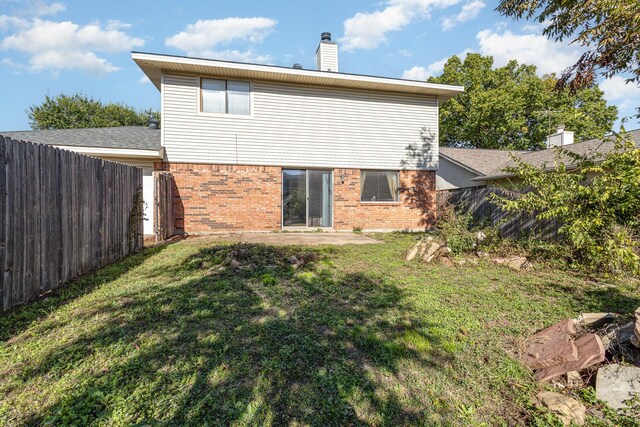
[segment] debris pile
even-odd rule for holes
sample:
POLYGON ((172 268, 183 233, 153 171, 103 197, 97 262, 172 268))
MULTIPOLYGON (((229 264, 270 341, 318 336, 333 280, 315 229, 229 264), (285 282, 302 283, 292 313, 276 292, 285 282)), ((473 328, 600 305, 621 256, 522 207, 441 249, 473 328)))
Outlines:
MULTIPOLYGON (((578 389, 590 384, 595 385, 597 398, 607 403, 611 408, 629 411, 638 409, 634 399, 640 399, 640 349, 637 344, 640 339, 640 307, 634 312, 634 320, 628 323, 616 324, 622 316, 611 313, 583 313, 576 319, 565 319, 535 334, 524 341, 520 353, 520 360, 534 371, 534 378, 539 381, 551 381, 557 386, 564 388, 578 389)), ((580 403, 561 394, 550 392, 540 392, 536 399, 536 404, 546 407, 557 415, 567 426, 573 421, 579 425, 584 424, 584 409, 580 403)))
POLYGON ((437 242, 430 236, 421 239, 414 245, 413 245, 405 255, 405 260, 410 261, 417 257, 421 258, 425 263, 429 263, 437 259, 447 258, 451 254, 452 250, 442 242, 437 242))
POLYGON ((255 270, 259 268, 285 268, 290 267, 294 269, 301 268, 318 260, 318 255, 314 252, 308 252, 298 253, 289 251, 289 253, 279 253, 270 251, 266 248, 259 245, 238 244, 232 246, 216 248, 208 257, 200 262, 199 269, 207 269, 207 275, 217 275, 229 272, 236 273, 255 270))

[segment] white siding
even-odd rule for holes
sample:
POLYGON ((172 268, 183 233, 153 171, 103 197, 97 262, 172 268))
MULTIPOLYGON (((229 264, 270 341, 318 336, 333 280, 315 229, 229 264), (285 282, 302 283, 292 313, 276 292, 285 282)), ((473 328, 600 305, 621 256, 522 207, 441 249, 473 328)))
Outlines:
POLYGON ((198 100, 199 78, 191 76, 164 75, 162 88, 163 110, 163 143, 168 161, 173 162, 311 167, 389 169, 436 169, 438 160, 437 143, 437 98, 432 96, 382 93, 260 82, 253 82, 252 116, 241 116, 199 113, 198 100), (421 136, 422 127, 435 138, 425 145, 421 136))

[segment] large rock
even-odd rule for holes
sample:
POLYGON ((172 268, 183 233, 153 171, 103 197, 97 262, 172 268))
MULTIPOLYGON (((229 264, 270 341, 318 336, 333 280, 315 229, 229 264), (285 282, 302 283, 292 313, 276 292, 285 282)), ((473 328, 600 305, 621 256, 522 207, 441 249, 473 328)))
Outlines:
POLYGON ((571 319, 565 319, 537 333, 526 340, 523 345, 523 353, 521 357, 522 361, 533 370, 578 360, 578 351, 572 337, 576 333, 574 324, 571 319))
POLYGON ((596 397, 601 400, 607 403, 607 405, 615 409, 628 408, 624 402, 634 397, 634 395, 640 395, 640 368, 638 367, 627 365, 612 364, 603 367, 598 370, 596 381, 596 397))
POLYGON ((574 399, 558 393, 547 391, 543 391, 536 394, 537 405, 545 407, 558 416, 565 426, 569 426, 572 422, 578 425, 582 425, 585 423, 586 413, 586 407, 574 399))
POLYGON ((434 258, 436 253, 440 247, 441 246, 439 243, 435 242, 431 242, 423 256, 423 260, 428 263, 429 262, 434 258))
POLYGON ((539 381, 544 381, 569 372, 581 370, 605 360, 605 352, 602 341, 599 336, 592 334, 588 334, 579 338, 574 342, 577 348, 578 356, 577 360, 546 367, 536 371, 534 378, 539 381))
POLYGON ((581 313, 578 317, 574 322, 581 326, 591 327, 596 328, 615 321, 617 316, 613 313, 581 313))
POLYGON ((411 261, 417 255, 419 250, 422 243, 422 241, 418 241, 407 253, 405 257, 406 262, 407 261, 411 261))

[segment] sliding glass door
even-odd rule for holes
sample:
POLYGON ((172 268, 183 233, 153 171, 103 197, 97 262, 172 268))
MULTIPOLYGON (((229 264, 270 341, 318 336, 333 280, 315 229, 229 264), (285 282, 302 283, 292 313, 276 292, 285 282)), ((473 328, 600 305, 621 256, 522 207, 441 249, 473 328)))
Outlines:
POLYGON ((332 227, 332 171, 322 170, 306 170, 284 169, 283 174, 283 190, 282 194, 283 200, 283 227, 332 227))

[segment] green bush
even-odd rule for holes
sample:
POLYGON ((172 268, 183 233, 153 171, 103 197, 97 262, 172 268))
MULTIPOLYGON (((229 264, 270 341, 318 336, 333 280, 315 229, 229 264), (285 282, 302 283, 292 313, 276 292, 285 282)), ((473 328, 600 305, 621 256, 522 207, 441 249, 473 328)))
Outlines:
POLYGON ((542 220, 556 218, 562 225, 559 230, 573 263, 594 272, 604 273, 609 276, 640 273, 640 151, 631 140, 619 135, 613 139, 614 148, 606 153, 596 150, 587 154, 577 154, 560 147, 556 147, 557 155, 555 166, 550 171, 546 164, 538 167, 527 164, 514 156, 515 166, 506 170, 516 175, 520 187, 528 189, 514 198, 509 198, 493 195, 492 200, 507 211, 517 213, 523 212, 542 220), (576 165, 569 168, 565 164, 576 165))
POLYGON ((437 222, 436 227, 442 238, 455 256, 456 255, 471 252, 476 248, 476 242, 475 233, 471 231, 472 223, 472 218, 470 214, 461 214, 457 213, 453 205, 446 200, 442 200, 438 202, 437 211, 437 222))

